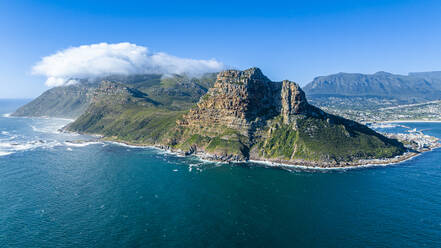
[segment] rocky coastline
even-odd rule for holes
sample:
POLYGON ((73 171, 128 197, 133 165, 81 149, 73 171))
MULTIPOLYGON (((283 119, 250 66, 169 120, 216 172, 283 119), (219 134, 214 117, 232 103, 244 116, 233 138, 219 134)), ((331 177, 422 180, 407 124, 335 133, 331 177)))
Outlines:
MULTIPOLYGON (((441 144, 439 139, 432 136, 424 135, 432 141, 429 146, 414 149, 410 147, 405 153, 391 158, 377 159, 362 159, 354 161, 333 162, 308 161, 304 160, 290 161, 274 159, 267 159, 255 158, 245 159, 235 156, 229 155, 221 156, 223 155, 210 154, 203 151, 193 151, 191 152, 173 148, 167 145, 155 144, 142 144, 115 139, 102 137, 98 139, 107 142, 111 142, 119 145, 123 145, 133 147, 158 149, 181 157, 193 156, 197 157, 203 161, 210 162, 215 162, 228 164, 235 163, 256 163, 271 167, 292 167, 302 169, 350 169, 377 166, 384 166, 396 164, 404 162, 425 153, 436 149, 441 148, 441 144)), ((384 134, 387 135, 398 135, 396 134, 384 134)))

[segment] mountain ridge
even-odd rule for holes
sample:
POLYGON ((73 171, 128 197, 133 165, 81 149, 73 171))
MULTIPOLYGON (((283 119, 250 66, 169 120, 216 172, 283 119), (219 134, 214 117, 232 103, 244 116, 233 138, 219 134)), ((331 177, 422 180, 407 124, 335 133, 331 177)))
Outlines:
POLYGON ((304 89, 310 96, 317 95, 333 95, 356 96, 378 96, 394 98, 404 101, 411 99, 416 101, 427 100, 433 100, 441 98, 441 78, 433 78, 430 80, 421 76, 414 76, 422 74, 400 75, 381 71, 373 74, 351 73, 340 73, 317 77, 311 82, 306 85, 304 89))
POLYGON ((158 74, 128 75, 114 75, 98 78, 83 80, 76 80, 78 83, 71 85, 55 87, 48 90, 38 97, 15 111, 14 116, 50 117, 67 118, 76 118, 86 111, 91 102, 94 91, 99 88, 101 81, 118 82, 149 96, 151 100, 168 106, 177 110, 187 109, 203 95, 214 82, 215 73, 207 73, 198 78, 184 75, 170 75, 166 76, 158 74))

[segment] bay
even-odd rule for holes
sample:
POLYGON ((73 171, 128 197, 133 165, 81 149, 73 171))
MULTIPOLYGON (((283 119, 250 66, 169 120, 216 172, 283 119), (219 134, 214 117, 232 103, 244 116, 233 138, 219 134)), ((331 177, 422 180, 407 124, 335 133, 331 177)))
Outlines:
MULTIPOLYGON (((70 121, 61 119, 17 118, 2 116, 16 108, 11 105, 0 107, 0 224, 0 247, 441 247, 441 150, 435 150, 396 165, 342 170, 304 170, 293 168, 268 168, 258 164, 247 163, 231 164, 207 163, 192 157, 180 157, 150 148, 138 148, 94 141, 92 137, 61 133, 56 131, 70 121), (90 140, 91 142, 70 143, 76 140, 90 140)), ((441 138, 441 123, 405 123, 410 127, 441 138)))

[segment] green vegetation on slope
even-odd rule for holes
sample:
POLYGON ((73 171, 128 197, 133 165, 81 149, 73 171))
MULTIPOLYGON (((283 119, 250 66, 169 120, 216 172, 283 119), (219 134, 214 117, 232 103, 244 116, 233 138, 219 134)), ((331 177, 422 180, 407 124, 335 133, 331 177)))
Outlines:
POLYGON ((145 144, 156 144, 169 130, 175 126, 176 119, 183 114, 183 111, 177 111, 168 109, 159 103, 151 99, 145 94, 135 89, 129 88, 121 84, 109 82, 103 82, 100 87, 95 92, 95 99, 83 115, 67 127, 68 130, 86 133, 100 134, 110 139, 125 141, 132 143, 145 144))
POLYGON ((34 100, 17 110, 13 115, 18 116, 42 116, 66 118, 76 118, 85 112, 91 103, 95 90, 98 88, 101 81, 107 81, 118 82, 127 86, 132 89, 143 93, 153 101, 161 104, 169 109, 176 110, 187 110, 204 95, 207 91, 214 83, 216 77, 216 73, 207 73, 198 78, 181 75, 173 75, 165 76, 157 74, 135 75, 114 75, 101 78, 86 80, 77 80, 82 82, 74 85, 57 87, 50 89, 34 100))
POLYGON ((79 84, 53 88, 45 92, 40 96, 31 102, 18 109, 13 115, 16 116, 42 116, 66 118, 75 118, 81 115, 88 107, 91 101, 92 92, 96 89, 97 85, 91 84, 79 84))
POLYGON ((145 144, 155 144, 159 142, 161 138, 175 126, 176 119, 182 115, 183 111, 173 111, 152 106, 146 107, 147 106, 129 105, 119 105, 95 104, 84 114, 74 122, 68 126, 69 130, 87 133, 92 133, 104 135, 110 139, 125 141, 132 143, 145 144))
POLYGON ((172 139, 177 140, 176 144, 172 145, 174 149, 179 149, 184 151, 188 151, 192 149, 197 150, 202 150, 213 154, 229 156, 230 155, 239 156, 245 159, 248 155, 248 148, 246 144, 246 137, 238 133, 236 130, 222 126, 223 127, 212 127, 205 129, 199 129, 199 130, 184 128, 184 129, 177 127, 177 131, 173 134, 172 139))
POLYGON ((392 157, 401 154, 404 150, 399 142, 385 138, 364 126, 357 123, 333 116, 327 120, 310 116, 297 119, 296 127, 278 122, 272 125, 273 130, 267 139, 258 144, 259 149, 263 157, 268 158, 289 160, 292 159, 298 159, 316 161, 352 161, 367 158, 381 158, 392 157))
POLYGON ((289 160, 292 156, 295 149, 296 144, 298 143, 298 139, 299 133, 295 131, 292 125, 288 125, 277 123, 272 128, 271 135, 265 140, 257 145, 259 149, 264 157, 273 158, 280 158, 285 160, 289 160))

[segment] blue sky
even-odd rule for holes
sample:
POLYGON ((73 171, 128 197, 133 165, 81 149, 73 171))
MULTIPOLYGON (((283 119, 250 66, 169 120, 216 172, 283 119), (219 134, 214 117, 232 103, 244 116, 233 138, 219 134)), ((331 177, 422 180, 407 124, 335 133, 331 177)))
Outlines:
POLYGON ((45 86, 45 77, 31 74, 31 69, 41 58, 66 48, 103 42, 111 43, 128 42, 146 47, 155 52, 164 52, 179 57, 199 59, 215 59, 235 68, 243 69, 254 66, 260 67, 267 76, 274 80, 290 79, 304 85, 317 76, 341 72, 352 72, 373 73, 380 70, 404 74, 413 71, 424 71, 441 70, 441 1, 408 0, 352 1, 239 1, 128 1, 48 1, 0 0, 0 98, 29 98, 36 97, 49 87, 45 86))

